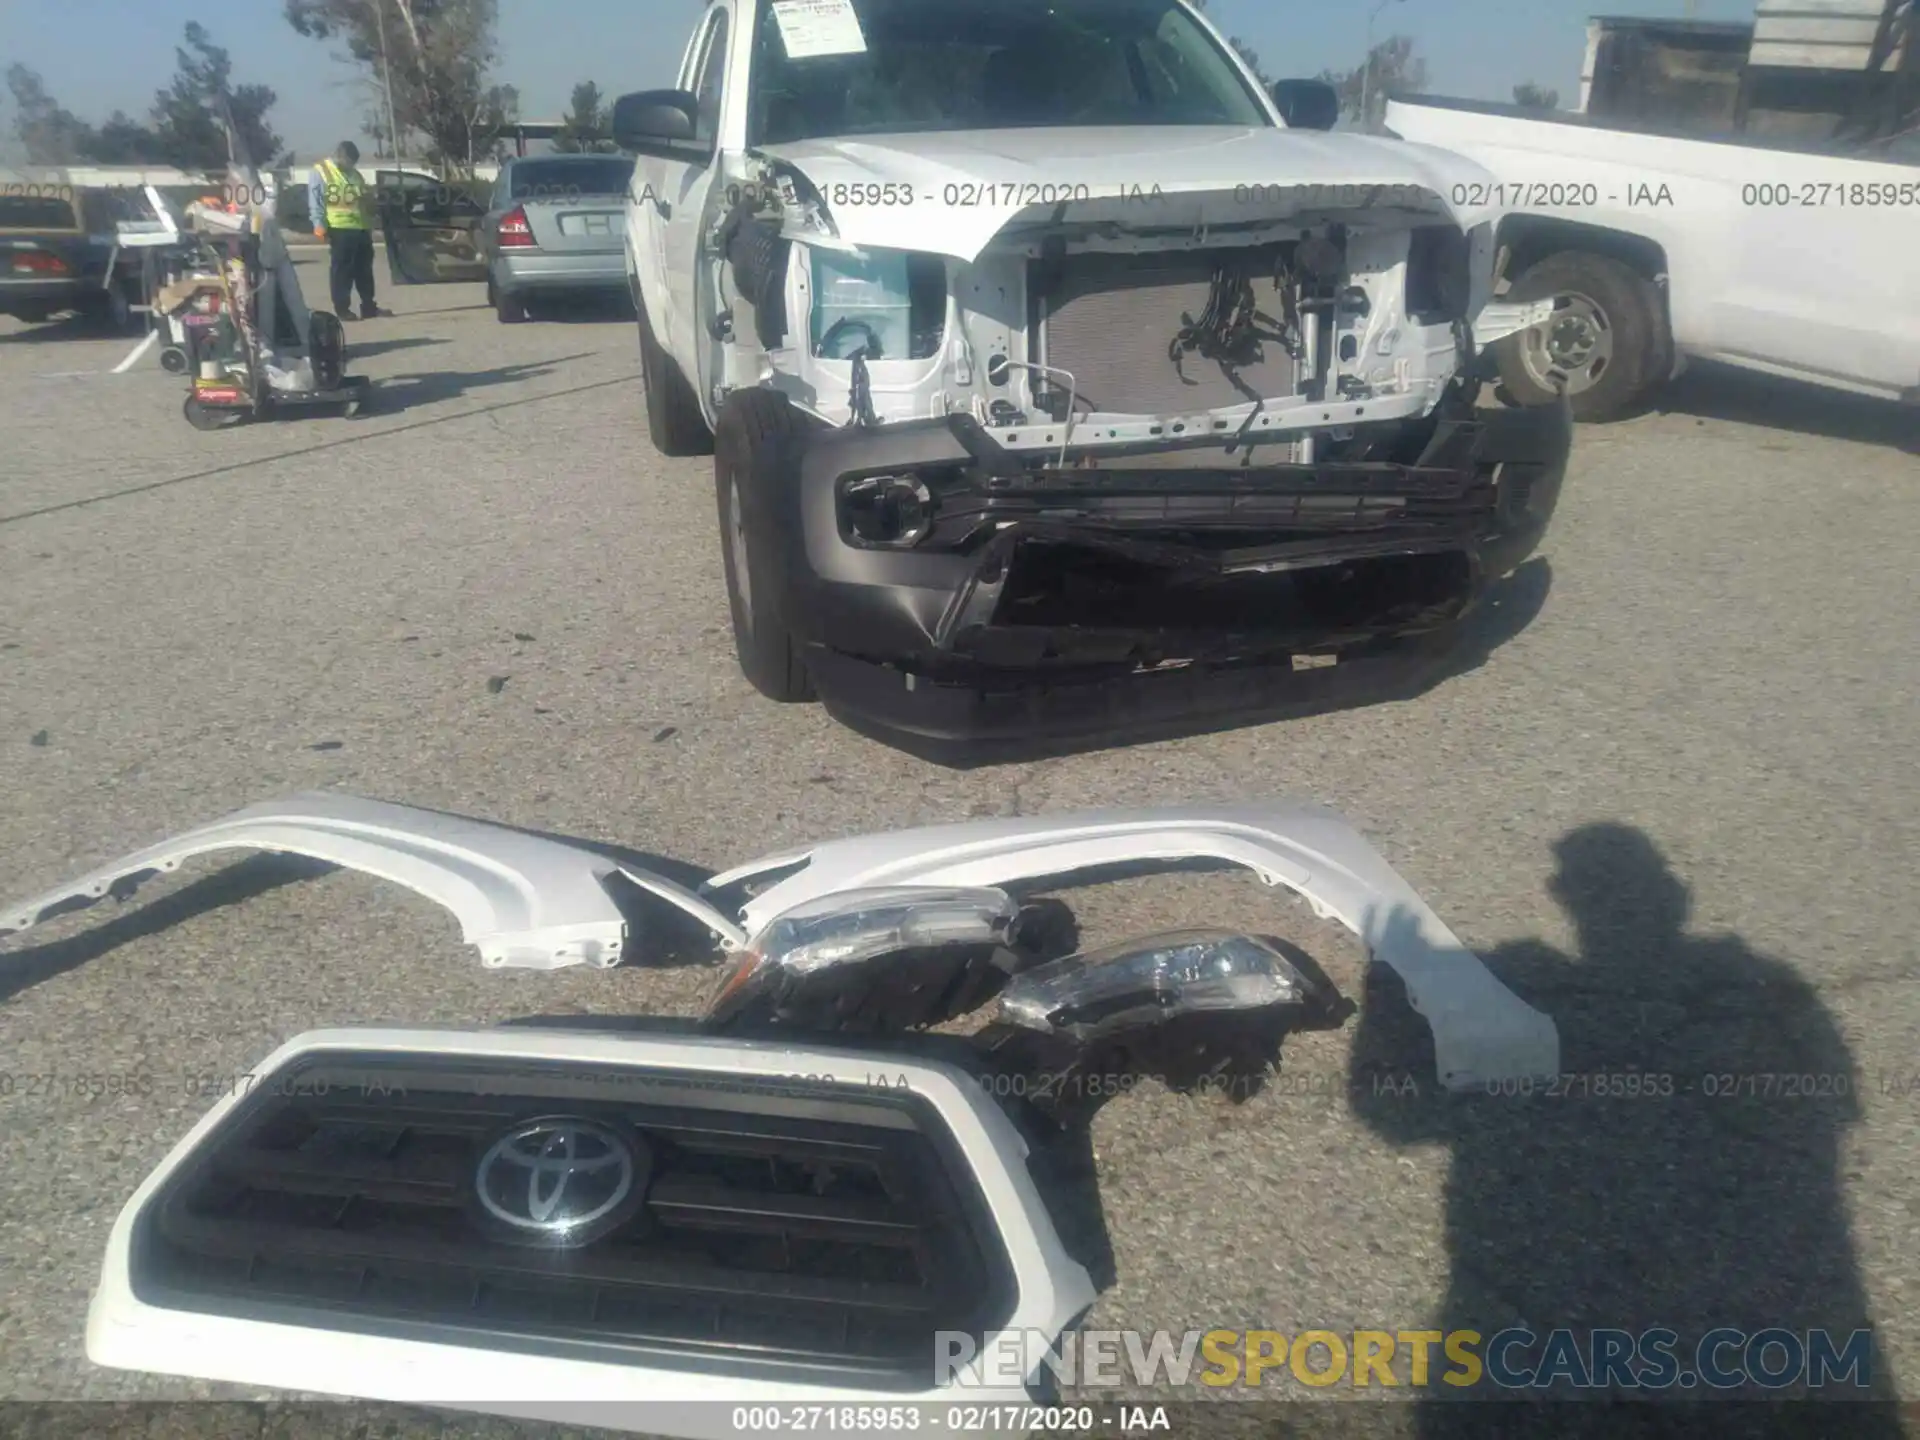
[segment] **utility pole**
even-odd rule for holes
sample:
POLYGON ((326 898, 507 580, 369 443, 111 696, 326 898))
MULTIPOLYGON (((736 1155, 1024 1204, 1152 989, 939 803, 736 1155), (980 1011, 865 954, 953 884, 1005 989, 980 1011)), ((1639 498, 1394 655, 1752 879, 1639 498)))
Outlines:
POLYGON ((1371 83, 1374 66, 1374 27, 1379 16, 1394 0, 1378 0, 1368 14, 1366 29, 1366 50, 1363 65, 1362 90, 1362 101, 1360 119, 1362 130, 1370 126, 1371 83))
POLYGON ((374 0, 378 40, 380 46, 384 97, 389 144, 393 152, 392 159, 397 167, 402 161, 400 140, 395 119, 393 103, 390 67, 384 20, 385 0, 374 0))

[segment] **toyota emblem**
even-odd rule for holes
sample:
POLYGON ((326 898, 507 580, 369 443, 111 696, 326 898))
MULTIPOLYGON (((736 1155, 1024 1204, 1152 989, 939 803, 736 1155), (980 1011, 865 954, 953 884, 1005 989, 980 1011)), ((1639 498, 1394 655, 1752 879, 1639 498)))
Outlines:
POLYGON ((476 1194, 486 1213, 524 1238, 555 1246, 583 1245, 617 1225, 645 1188, 647 1155, 642 1145, 605 1125, 587 1118, 544 1118, 522 1123, 497 1139, 481 1158, 475 1177, 476 1194))

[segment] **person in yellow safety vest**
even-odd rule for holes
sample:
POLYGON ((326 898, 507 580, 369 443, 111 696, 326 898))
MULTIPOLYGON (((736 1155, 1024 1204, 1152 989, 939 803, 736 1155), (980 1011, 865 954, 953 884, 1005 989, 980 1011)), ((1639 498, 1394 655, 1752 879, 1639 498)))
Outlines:
POLYGON ((370 319, 384 313, 375 303, 372 226, 373 196, 357 166, 360 151, 350 139, 339 144, 333 157, 314 166, 308 184, 309 208, 316 236, 326 240, 329 248, 331 297, 335 314, 344 322, 355 318, 350 307, 355 288, 361 299, 360 317, 370 319))

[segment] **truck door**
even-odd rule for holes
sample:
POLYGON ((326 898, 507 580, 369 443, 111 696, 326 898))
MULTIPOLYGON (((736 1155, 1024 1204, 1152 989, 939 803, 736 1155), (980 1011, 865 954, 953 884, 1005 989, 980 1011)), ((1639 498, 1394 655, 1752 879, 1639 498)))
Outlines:
POLYGON ((1755 149, 1747 151, 1732 198, 1743 217, 1716 321, 1716 348, 1725 358, 1892 396, 1920 387, 1920 265, 1914 264, 1916 196, 1920 196, 1920 166, 1883 149, 1841 155, 1755 149))
POLYGON ((654 162, 662 172, 656 192, 669 208, 660 227, 667 301, 666 333, 661 336, 671 354, 688 367, 688 378, 700 389, 697 360, 700 351, 697 307, 700 279, 695 269, 701 226, 719 163, 718 145, 724 85, 727 73, 730 31, 729 14, 725 6, 716 6, 710 15, 687 87, 697 96, 696 139, 703 146, 715 146, 715 153, 706 161, 667 160, 654 162))

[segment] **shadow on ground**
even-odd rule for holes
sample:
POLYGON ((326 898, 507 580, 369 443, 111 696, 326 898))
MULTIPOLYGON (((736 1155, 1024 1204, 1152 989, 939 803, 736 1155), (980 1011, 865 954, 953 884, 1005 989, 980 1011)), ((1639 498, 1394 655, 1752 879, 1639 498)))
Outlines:
POLYGON ((1705 361, 1692 363, 1687 372, 1659 392, 1652 403, 1660 413, 1691 416, 1884 446, 1920 455, 1920 408, 1705 361))
MULTIPOLYGON (((1430 1035, 1392 973, 1372 966, 1354 1048, 1351 1096, 1364 1121, 1393 1144, 1446 1147, 1451 1159, 1444 1217, 1452 1280, 1432 1329, 1479 1331, 1489 1379, 1534 1380, 1533 1398, 1634 1394, 1626 1373, 1645 1375, 1646 1351, 1628 1350, 1619 1369, 1599 1366, 1587 1338, 1602 1327, 1626 1333, 1636 1347, 1664 1329, 1673 1368, 1664 1399, 1719 1401, 1670 1433, 1890 1437, 1903 1433, 1892 1410, 1857 1402, 1893 1400, 1897 1392, 1884 1356, 1872 1355, 1858 1380, 1830 1379, 1820 1400, 1854 1400, 1849 1406, 1726 1405, 1805 1391, 1715 1386, 1704 1364, 1740 1365, 1741 1346, 1701 1354, 1713 1331, 1776 1332, 1762 1364, 1784 1370, 1814 1349, 1807 1332, 1824 1330, 1837 1353, 1872 1325, 1843 1199, 1843 1136, 1861 1115, 1862 1078, 1832 1016, 1792 964, 1756 951, 1737 936, 1689 934, 1690 893, 1644 832, 1612 823, 1580 827, 1558 841, 1551 889, 1579 936, 1572 956, 1534 939, 1504 945, 1484 958, 1498 977, 1557 1022, 1563 1047, 1558 1081, 1466 1095, 1411 1094, 1392 1077, 1433 1075, 1430 1035), (1562 1350, 1547 1338, 1564 1326, 1579 1343, 1562 1350)), ((1426 1440, 1487 1434, 1483 1386, 1470 1391, 1434 1386, 1421 1401, 1417 1433, 1426 1440)), ((1620 1434, 1620 1416, 1602 1408, 1555 1406, 1555 1434, 1620 1434)))
POLYGON ((482 311, 492 309, 484 300, 475 300, 468 303, 457 303, 434 307, 412 307, 395 312, 399 319, 408 319, 420 316, 482 311))
POLYGON ((528 303, 529 319, 534 323, 545 322, 576 324, 593 324, 630 322, 637 318, 630 299, 625 293, 616 292, 609 295, 564 295, 531 299, 528 303))
POLYGON ((449 343, 443 338, 433 337, 402 337, 366 340, 360 338, 361 330, 350 331, 346 347, 346 359, 350 370, 353 362, 369 356, 449 343))
POLYGON ((42 322, 27 324, 23 328, 0 334, 0 344, 35 344, 98 340, 123 342, 130 346, 142 338, 143 330, 121 330, 97 317, 76 313, 42 322))
POLYGON ((511 384, 551 374, 554 367, 588 357, 590 351, 577 354, 505 366, 479 372, 419 372, 381 378, 375 386, 367 408, 371 413, 390 413, 409 410, 463 396, 473 390, 511 384))

